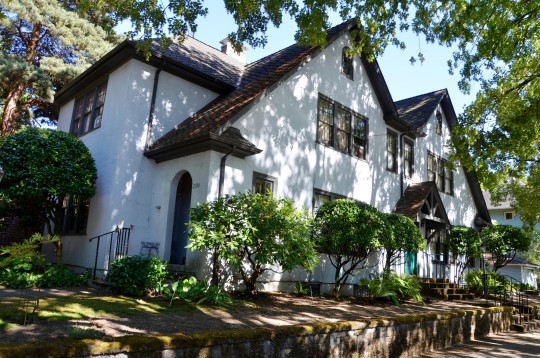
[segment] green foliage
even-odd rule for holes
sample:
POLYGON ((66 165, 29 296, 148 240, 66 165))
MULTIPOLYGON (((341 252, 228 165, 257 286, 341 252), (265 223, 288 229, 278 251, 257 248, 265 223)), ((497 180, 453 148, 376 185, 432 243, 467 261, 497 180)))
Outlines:
POLYGON ((111 281, 115 289, 121 293, 131 296, 142 296, 148 293, 158 293, 162 291, 164 281, 167 275, 166 270, 167 262, 155 257, 131 256, 127 256, 114 260, 111 264, 111 268, 107 278, 111 281))
POLYGON ((358 201, 346 199, 338 199, 323 204, 317 211, 313 227, 313 234, 319 251, 328 255, 330 262, 335 268, 335 281, 334 295, 338 297, 341 286, 360 266, 368 257, 372 253, 381 247, 379 237, 388 236, 388 228, 381 212, 371 205, 358 201))
POLYGON ((296 282, 294 288, 294 294, 298 295, 299 296, 312 295, 312 291, 311 291, 310 287, 305 287, 302 282, 296 282))
POLYGON ((254 291, 257 279, 262 274, 273 264, 280 265, 283 270, 289 271, 299 266, 311 271, 317 261, 313 242, 310 237, 310 216, 305 210, 295 208, 291 200, 282 198, 275 198, 269 195, 246 193, 229 196, 223 196, 212 202, 199 204, 191 210, 189 239, 192 241, 188 247, 194 250, 208 250, 215 251, 219 258, 230 264, 238 270, 246 287, 246 292, 250 293, 254 291))
POLYGON ((71 270, 64 266, 60 265, 50 265, 46 270, 43 275, 41 279, 41 283, 42 287, 56 288, 59 287, 72 287, 81 286, 85 284, 89 277, 89 272, 85 272, 84 274, 76 274, 71 270))
POLYGON ((52 104, 54 92, 70 81, 109 51, 118 40, 112 33, 113 18, 103 13, 102 9, 97 9, 87 12, 80 6, 87 2, 50 0, 46 1, 27 0, 3 1, 0 7, 0 41, 2 48, 0 56, 0 99, 2 115, 0 119, 0 136, 10 134, 23 127, 32 124, 32 117, 45 117, 54 122, 58 114, 57 109, 52 104))
MULTIPOLYGON (((12 201, 12 210, 18 215, 32 214, 34 222, 47 226, 49 233, 53 235, 51 222, 55 229, 54 234, 62 235, 62 227, 58 213, 61 209, 63 197, 76 197, 81 200, 90 199, 96 191, 94 186, 97 176, 97 171, 90 152, 82 141, 65 132, 39 128, 30 128, 0 139, 0 165, 6 173, 0 185, 0 192, 12 201)), ((57 262, 61 264, 61 242, 57 240, 57 262)))
POLYGON ((2 259, 0 262, 0 283, 11 288, 28 288, 37 286, 44 287, 69 287, 82 285, 86 279, 86 275, 79 275, 74 273, 66 267, 62 266, 52 265, 46 261, 40 251, 41 245, 45 243, 53 243, 58 241, 59 237, 44 237, 38 234, 36 234, 20 243, 15 243, 0 249, 0 255, 2 259))
POLYGON ((530 240, 529 236, 525 234, 523 230, 509 225, 494 225, 484 228, 481 234, 487 252, 491 254, 493 262, 493 272, 495 272, 502 267, 506 266, 515 256, 518 251, 527 251, 530 244, 530 240))
POLYGON ((373 297, 387 299, 391 301, 396 305, 399 305, 399 300, 411 299, 417 302, 424 302, 421 293, 421 285, 419 279, 413 276, 403 275, 398 275, 390 271, 384 271, 382 275, 369 281, 365 280, 361 280, 360 284, 367 285, 369 294, 373 297))
POLYGON ((481 252, 480 248, 482 245, 482 240, 478 232, 471 227, 461 226, 453 226, 451 229, 447 239, 448 239, 448 248, 451 253, 456 256, 459 255, 464 256, 468 258, 481 258, 481 252))
POLYGON ((220 287, 213 286, 209 286, 206 281, 199 281, 194 277, 189 277, 189 278, 169 284, 165 284, 163 288, 163 293, 166 298, 171 301, 175 299, 180 299, 192 303, 200 304, 206 302, 216 306, 223 307, 230 306, 234 302, 230 295, 220 287))
POLYGON ((389 229, 384 232, 386 235, 379 236, 379 240, 382 246, 386 251, 386 259, 385 270, 390 270, 391 265, 399 256, 401 251, 417 252, 426 248, 426 243, 424 238, 416 224, 410 219, 402 215, 394 213, 383 214, 383 216, 389 229))

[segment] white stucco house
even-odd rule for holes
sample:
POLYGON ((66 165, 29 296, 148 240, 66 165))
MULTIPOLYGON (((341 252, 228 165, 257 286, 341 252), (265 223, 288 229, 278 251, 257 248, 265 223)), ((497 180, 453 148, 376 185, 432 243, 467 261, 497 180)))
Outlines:
MULTIPOLYGON (((138 254, 150 246, 152 251, 181 270, 194 273, 200 278, 208 274, 211 266, 205 253, 186 251, 185 222, 189 220, 188 209, 200 202, 211 201, 222 195, 269 188, 276 195, 293 199, 298 206, 314 209, 324 201, 342 197, 358 199, 373 205, 382 211, 403 213, 417 222, 428 242, 426 253, 407 253, 399 270, 425 277, 452 277, 455 264, 448 258, 444 232, 453 225, 477 227, 490 219, 476 176, 459 168, 453 172, 444 166, 448 154, 447 145, 456 117, 447 89, 416 95, 411 83, 411 98, 393 101, 377 62, 346 55, 352 23, 345 23, 329 30, 327 46, 323 48, 294 45, 247 65, 243 56, 234 53, 226 40, 220 51, 189 37, 180 45, 174 43, 167 50, 152 44, 149 61, 136 52, 132 42, 123 42, 56 95, 56 101, 61 107, 57 129, 75 134, 87 145, 95 159, 98 171, 97 192, 89 203, 66 202, 64 249, 64 262, 76 266, 105 270, 116 243, 109 243, 111 235, 101 237, 100 250, 96 256, 97 240, 90 239, 118 228, 129 229, 128 255, 138 254)), ((261 281, 261 289, 286 289, 299 280, 320 281, 323 291, 331 290, 334 273, 323 259, 313 274, 269 272, 261 281)))

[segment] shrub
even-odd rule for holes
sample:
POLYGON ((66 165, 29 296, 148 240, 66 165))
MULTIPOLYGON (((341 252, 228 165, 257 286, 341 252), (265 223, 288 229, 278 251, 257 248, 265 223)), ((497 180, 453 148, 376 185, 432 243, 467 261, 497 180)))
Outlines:
POLYGON ((426 242, 418 227, 416 225, 411 219, 402 215, 395 213, 384 213, 382 215, 388 226, 388 230, 383 231, 383 235, 379 236, 379 240, 386 253, 385 270, 390 270, 392 264, 398 259, 400 254, 402 251, 417 252, 426 248, 426 242))
POLYGON ((175 299, 181 299, 187 302, 199 304, 205 302, 211 303, 211 304, 222 307, 231 305, 233 301, 231 297, 227 292, 220 288, 215 286, 209 286, 206 281, 198 281, 194 276, 186 279, 169 284, 164 285, 163 290, 164 296, 171 301, 175 299))
MULTIPOLYGON (((257 279, 273 265, 278 265, 285 271, 290 271, 299 266, 311 271, 317 262, 314 244, 310 236, 311 217, 306 210, 296 208, 291 200, 282 198, 276 198, 269 195, 246 193, 231 196, 225 195, 210 203, 201 203, 195 208, 191 210, 189 236, 191 243, 188 247, 194 250, 211 250, 218 257, 237 269, 243 281, 247 294, 255 291, 257 279)), ((217 273, 217 263, 214 263, 213 272, 217 273)))
MULTIPOLYGON (((483 294, 483 276, 484 272, 481 270, 470 270, 465 276, 465 281, 467 286, 470 290, 479 294, 483 294)), ((496 294, 501 294, 505 290, 505 286, 503 284, 504 281, 502 276, 496 273, 490 271, 486 271, 486 285, 489 293, 496 294)), ((506 291, 510 289, 510 283, 507 281, 506 291)))
POLYGON ((84 284, 88 280, 89 276, 89 271, 84 274, 77 274, 72 271, 65 266, 57 265, 52 265, 48 267, 42 277, 41 284, 44 287, 54 288, 55 287, 71 287, 80 286, 84 284))
POLYGON ((367 258, 381 246, 378 238, 386 234, 388 228, 381 212, 371 205, 358 201, 347 199, 339 199, 324 203, 317 211, 313 227, 313 234, 320 252, 327 254, 330 262, 335 269, 334 283, 335 281, 334 296, 338 299, 341 286, 350 276, 363 267, 367 258))
POLYGON ((131 296, 141 296, 148 293, 152 293, 161 292, 163 286, 163 282, 166 276, 166 262, 156 257, 126 256, 115 260, 111 264, 111 269, 107 277, 112 283, 115 289, 121 293, 131 296))
POLYGON ((39 251, 42 243, 49 242, 54 242, 59 239, 56 237, 44 237, 38 234, 36 234, 20 243, 14 243, 0 249, 0 257, 2 257, 2 261, 0 261, 0 283, 10 288, 28 288, 41 285, 41 279, 44 273, 51 265, 44 259, 44 255, 39 251))
POLYGON ((372 297, 379 298, 383 298, 392 301, 395 305, 399 305, 399 300, 411 299, 417 302, 424 302, 421 293, 421 285, 419 281, 416 277, 407 275, 398 275, 390 271, 385 271, 382 275, 367 282, 363 279, 360 284, 367 284, 369 293, 372 297))

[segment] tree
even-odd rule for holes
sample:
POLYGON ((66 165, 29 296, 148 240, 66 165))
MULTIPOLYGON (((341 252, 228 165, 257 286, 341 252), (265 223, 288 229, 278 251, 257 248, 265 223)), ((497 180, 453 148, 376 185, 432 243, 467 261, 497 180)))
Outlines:
POLYGON ((0 54, 0 107, 2 114, 0 121, 0 136, 11 134, 23 126, 30 123, 33 116, 47 117, 54 122, 57 116, 57 108, 52 104, 54 92, 78 75, 112 48, 117 39, 112 34, 113 19, 94 9, 86 13, 79 8, 79 1, 67 0, 6 0, 0 6, 0 43, 2 47, 0 54))
POLYGON ((187 246, 193 250, 214 250, 218 257, 231 265, 238 270, 245 286, 246 293, 253 293, 256 288, 257 279, 273 265, 278 264, 284 271, 290 271, 299 266, 311 271, 316 264, 317 260, 313 242, 310 236, 310 215, 303 209, 297 209, 291 200, 267 195, 247 193, 229 196, 225 195, 212 202, 199 204, 191 210, 189 228, 189 238, 192 242, 187 246))
POLYGON ((476 258, 481 258, 481 252, 482 240, 478 232, 474 228, 463 226, 453 226, 450 231, 448 237, 448 250, 455 256, 463 256, 466 261, 458 261, 457 266, 459 277, 462 277, 465 268, 476 258))
MULTIPOLYGON (((95 184, 97 173, 93 158, 84 143, 67 133, 48 129, 30 128, 5 137, 0 139, 0 165, 4 170, 5 174, 0 186, 1 193, 11 200, 14 207, 20 212, 30 211, 34 216, 34 220, 47 227, 49 234, 61 236, 62 232, 61 214, 63 199, 69 197, 84 200, 90 199, 95 193, 95 184)), ((58 264, 62 264, 62 244, 60 240, 56 244, 56 255, 58 264)))
POLYGON ((515 258, 517 251, 527 251, 530 245, 530 238, 524 233, 522 229, 507 225, 493 225, 487 227, 482 230, 482 239, 487 252, 491 254, 493 262, 493 272, 497 272, 497 270, 505 266, 515 258))
POLYGON ((366 267, 368 257, 382 246, 378 238, 387 235, 387 225, 380 212, 374 207, 365 203, 348 199, 338 199, 323 204, 317 211, 313 227, 313 233, 319 252, 327 254, 330 262, 335 267, 335 275, 334 279, 335 285, 333 293, 335 297, 339 298, 341 286, 358 270, 366 267))
POLYGON ((402 251, 417 252, 426 248, 426 242, 416 224, 410 219, 402 215, 394 213, 383 214, 389 229, 384 232, 387 235, 381 235, 379 238, 380 243, 386 252, 385 271, 390 271, 391 266, 398 258, 402 251))

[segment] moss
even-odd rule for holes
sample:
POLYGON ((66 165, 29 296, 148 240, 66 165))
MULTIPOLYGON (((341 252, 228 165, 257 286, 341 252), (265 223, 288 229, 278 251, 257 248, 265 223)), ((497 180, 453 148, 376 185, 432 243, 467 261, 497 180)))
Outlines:
POLYGON ((385 327, 406 324, 413 324, 437 320, 442 328, 449 326, 452 319, 459 317, 483 315, 487 313, 506 312, 512 311, 513 307, 494 307, 476 310, 464 310, 443 313, 413 314, 354 321, 328 322, 319 322, 311 324, 284 326, 280 327, 231 330, 215 330, 199 332, 192 334, 181 334, 150 336, 137 335, 114 338, 94 339, 68 339, 56 342, 37 342, 18 344, 4 344, 0 346, 0 358, 9 356, 13 358, 35 356, 80 356, 113 354, 123 352, 154 352, 166 349, 174 349, 202 347, 208 347, 228 343, 257 341, 264 340, 281 341, 285 338, 339 332, 355 331, 359 334, 363 333, 366 328, 385 327))

